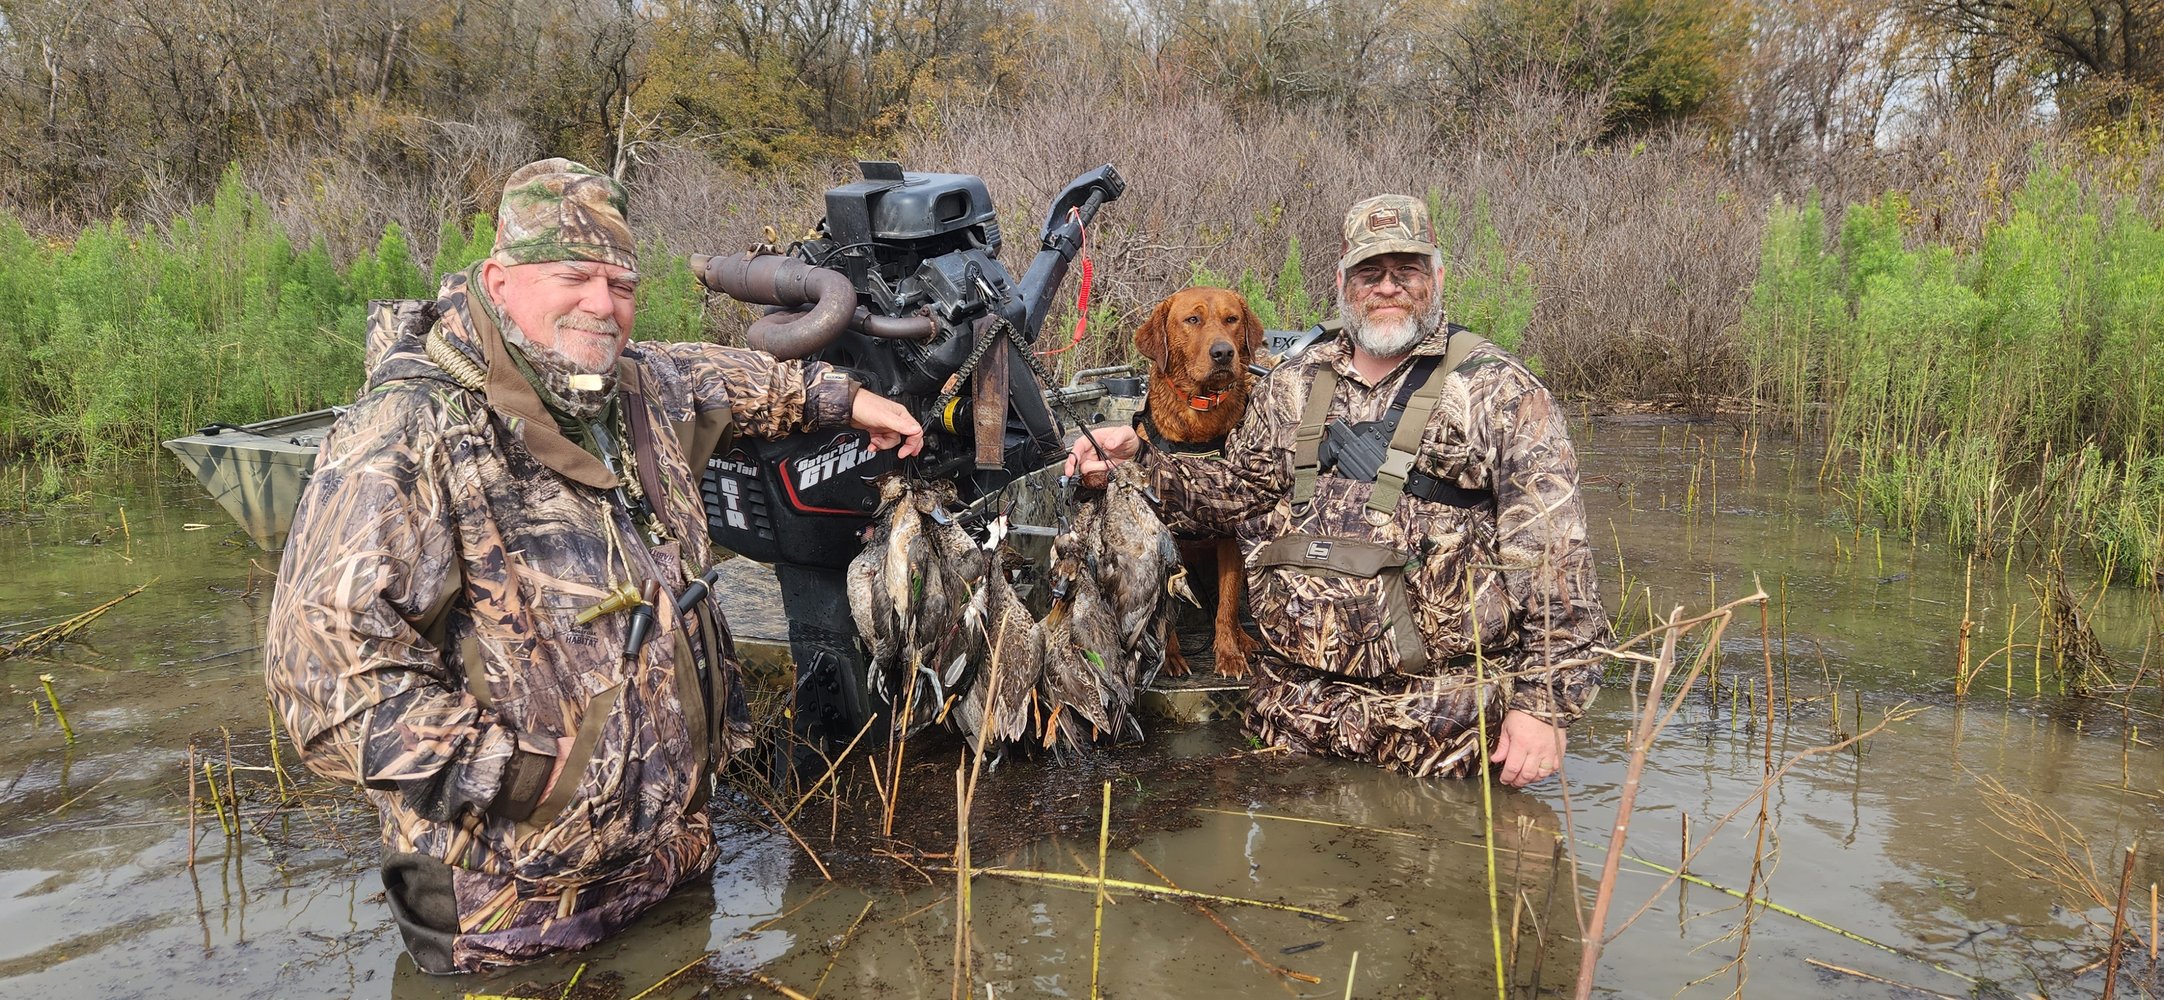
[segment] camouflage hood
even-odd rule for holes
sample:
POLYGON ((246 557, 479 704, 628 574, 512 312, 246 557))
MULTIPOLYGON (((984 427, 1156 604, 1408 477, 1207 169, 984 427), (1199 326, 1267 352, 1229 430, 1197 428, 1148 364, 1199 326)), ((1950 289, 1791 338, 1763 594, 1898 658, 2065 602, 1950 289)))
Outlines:
MULTIPOLYGON (((593 454, 564 436, 534 386, 518 365, 491 308, 483 301, 478 278, 482 264, 445 276, 433 311, 434 327, 418 321, 399 333, 386 355, 369 374, 367 392, 407 379, 431 379, 477 390, 538 461, 559 474, 597 489, 612 489, 619 485, 617 474, 593 454), (431 335, 440 341, 432 353, 428 344, 431 335)), ((629 356, 619 359, 616 384, 643 385, 640 362, 629 356)))

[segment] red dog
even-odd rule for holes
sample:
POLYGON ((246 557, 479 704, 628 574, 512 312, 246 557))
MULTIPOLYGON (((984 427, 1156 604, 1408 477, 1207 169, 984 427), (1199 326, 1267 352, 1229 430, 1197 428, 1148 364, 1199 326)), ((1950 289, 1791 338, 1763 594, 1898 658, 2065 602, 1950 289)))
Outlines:
MULTIPOLYGON (((1247 367, 1261 353, 1264 329, 1239 293, 1222 288, 1191 288, 1175 293, 1157 304, 1149 320, 1135 332, 1135 344, 1151 364, 1146 406, 1140 430, 1153 446, 1174 451, 1215 452, 1243 415, 1249 398, 1251 375, 1247 367)), ((1181 558, 1197 571, 1214 555, 1218 588, 1214 643, 1217 671, 1228 677, 1246 677, 1255 644, 1239 626, 1238 609, 1244 589, 1244 563, 1232 538, 1182 539, 1181 558)), ((1165 671, 1173 677, 1189 672, 1176 641, 1168 640, 1165 671)))

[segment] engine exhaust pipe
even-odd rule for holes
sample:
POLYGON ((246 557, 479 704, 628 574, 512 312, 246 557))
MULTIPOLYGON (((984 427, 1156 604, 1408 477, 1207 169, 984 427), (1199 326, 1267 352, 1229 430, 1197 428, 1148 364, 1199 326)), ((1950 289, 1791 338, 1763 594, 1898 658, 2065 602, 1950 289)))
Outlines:
MULTIPOLYGON (((896 340, 929 340, 937 330, 934 320, 928 315, 892 317, 874 313, 864 306, 857 306, 846 324, 847 328, 874 338, 896 340)), ((811 310, 774 307, 752 325, 752 335, 763 341, 772 338, 773 332, 808 316, 811 310)))
POLYGON ((746 336, 749 346, 786 360, 807 358, 829 346, 844 328, 853 328, 872 336, 893 339, 926 339, 935 331, 931 317, 880 317, 857 305, 855 289, 842 272, 813 266, 785 255, 748 253, 726 256, 692 255, 690 265, 701 282, 708 288, 744 302, 781 307, 787 311, 770 314, 755 322, 746 336))

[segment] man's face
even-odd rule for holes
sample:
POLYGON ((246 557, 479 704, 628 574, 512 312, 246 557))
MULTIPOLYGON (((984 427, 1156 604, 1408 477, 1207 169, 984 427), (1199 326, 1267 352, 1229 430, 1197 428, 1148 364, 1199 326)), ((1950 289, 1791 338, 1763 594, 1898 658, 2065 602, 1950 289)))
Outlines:
POLYGON ((488 293, 531 344, 559 356, 580 371, 597 374, 611 370, 633 327, 637 274, 618 266, 600 262, 566 261, 505 266, 493 260, 485 264, 482 277, 488 293))
POLYGON ((1340 286, 1340 313, 1353 342, 1364 352, 1382 358, 1395 358, 1412 349, 1440 326, 1442 301, 1438 291, 1442 270, 1436 259, 1420 253, 1388 253, 1366 258, 1342 274, 1340 286))

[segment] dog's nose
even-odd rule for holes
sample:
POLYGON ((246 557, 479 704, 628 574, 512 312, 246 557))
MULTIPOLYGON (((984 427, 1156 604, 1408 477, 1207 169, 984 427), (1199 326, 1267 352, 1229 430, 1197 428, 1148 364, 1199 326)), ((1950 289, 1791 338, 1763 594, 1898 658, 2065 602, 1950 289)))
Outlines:
POLYGON ((1210 357, 1213 363, 1220 366, 1226 366, 1231 364, 1235 355, 1235 348, 1230 342, 1220 341, 1210 346, 1210 357))

